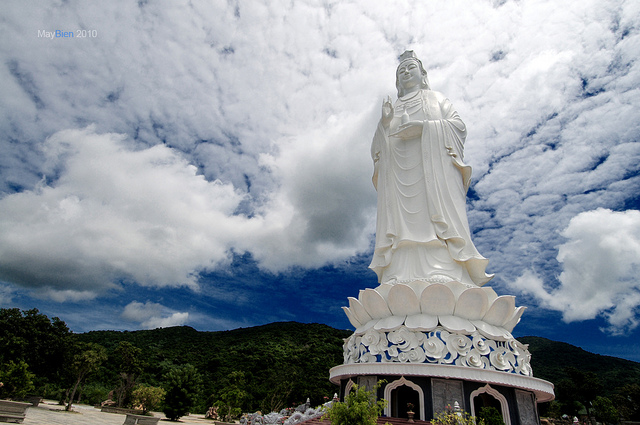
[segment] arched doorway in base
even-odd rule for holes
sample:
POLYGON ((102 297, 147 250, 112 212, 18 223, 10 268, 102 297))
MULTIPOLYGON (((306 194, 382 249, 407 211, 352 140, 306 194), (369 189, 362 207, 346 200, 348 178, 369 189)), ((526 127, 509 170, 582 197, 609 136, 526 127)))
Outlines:
POLYGON ((505 425, 511 425, 510 420, 508 403, 505 397, 487 383, 485 386, 477 389, 470 394, 471 415, 476 416, 479 414, 482 407, 495 407, 501 415, 505 425))
POLYGON ((413 410, 415 413, 416 419, 425 420, 424 405, 424 393, 420 386, 402 377, 401 378, 388 384, 384 390, 384 398, 389 401, 385 409, 385 415, 389 417, 407 418, 407 403, 412 403, 414 406, 413 410))
POLYGON ((346 396, 355 388, 353 388, 355 383, 354 383, 350 378, 345 387, 345 392, 343 400, 346 400, 346 396))

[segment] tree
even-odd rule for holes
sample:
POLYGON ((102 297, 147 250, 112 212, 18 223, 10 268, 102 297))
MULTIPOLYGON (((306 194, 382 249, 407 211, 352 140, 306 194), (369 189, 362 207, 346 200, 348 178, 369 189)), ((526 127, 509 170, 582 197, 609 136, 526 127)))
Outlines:
POLYGON ((633 421, 640 421, 640 385, 636 384, 628 384, 616 389, 616 394, 613 395, 613 401, 622 419, 633 421))
POLYGON ((139 385, 133 390, 132 397, 133 395, 134 406, 142 406, 143 414, 147 414, 148 411, 157 408, 163 400, 166 392, 163 388, 144 385, 139 385))
POLYGON ((355 385, 353 387, 353 391, 346 395, 344 402, 334 402, 325 416, 330 420, 332 425, 376 425, 378 418, 384 409, 387 403, 384 399, 376 401, 376 391, 380 384, 379 382, 370 392, 363 387, 355 385))
POLYGON ((117 399, 117 404, 119 407, 132 405, 132 391, 136 384, 136 380, 143 369, 143 363, 141 359, 141 349, 126 341, 120 341, 115 351, 117 356, 118 368, 120 372, 120 385, 116 391, 117 399))
POLYGON ((241 409, 245 401, 249 398, 249 393, 244 389, 247 387, 244 373, 239 371, 234 371, 228 375, 223 389, 218 393, 218 400, 213 404, 221 409, 221 414, 227 422, 231 422, 234 417, 242 413, 241 409))
POLYGON ((35 375, 29 371, 28 365, 23 361, 14 362, 13 360, 0 366, 0 381, 3 385, 0 388, 0 398, 8 398, 23 399, 26 395, 34 390, 33 379, 35 375))
POLYGON ((200 391, 201 383, 201 379, 195 367, 189 364, 181 366, 174 366, 164 376, 166 383, 166 392, 163 413, 172 421, 176 421, 181 417, 188 413, 194 405, 200 391))
POLYGON ((77 347, 78 351, 73 358, 71 368, 75 377, 75 381, 65 410, 70 411, 72 406, 76 391, 78 387, 88 374, 95 371, 107 358, 106 349, 100 345, 93 343, 88 343, 86 344, 78 344, 77 347))
POLYGON ((566 367, 565 372, 570 378, 561 380, 556 386, 556 392, 559 400, 563 403, 565 412, 573 416, 577 415, 577 407, 575 402, 578 402, 585 407, 588 417, 591 418, 590 406, 600 392, 602 387, 596 374, 592 372, 585 372, 572 367, 566 367))
POLYGON ((65 373, 72 344, 73 335, 65 323, 56 317, 50 319, 36 309, 22 311, 16 307, 9 309, 0 309, 0 365, 12 361, 17 364, 23 361, 28 365, 29 371, 33 373, 33 384, 40 388, 48 384, 58 384, 62 379, 65 373))
POLYGON ((595 416, 597 421, 610 424, 618 423, 619 419, 618 412, 610 399, 602 396, 597 396, 593 402, 593 408, 595 411, 595 416))

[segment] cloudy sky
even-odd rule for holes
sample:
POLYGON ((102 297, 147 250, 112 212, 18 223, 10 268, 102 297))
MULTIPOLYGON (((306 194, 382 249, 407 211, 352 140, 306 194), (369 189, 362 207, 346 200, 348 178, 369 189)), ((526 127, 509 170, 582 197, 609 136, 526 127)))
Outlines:
POLYGON ((340 328, 351 327, 340 308, 361 289, 377 286, 375 273, 367 269, 372 254, 376 194, 371 182, 370 145, 384 96, 395 96, 394 75, 399 53, 412 48, 424 62, 432 88, 448 96, 469 128, 465 158, 474 171, 467 207, 474 240, 496 277, 489 284, 500 294, 516 294, 517 304, 529 307, 514 335, 537 335, 578 345, 589 351, 640 360, 640 1, 472 0, 346 1, 322 0, 64 1, 30 2, 8 0, 0 13, 0 307, 37 308, 47 315, 61 317, 75 333, 99 329, 127 330, 186 325, 202 330, 223 330, 288 320, 323 323, 340 328))

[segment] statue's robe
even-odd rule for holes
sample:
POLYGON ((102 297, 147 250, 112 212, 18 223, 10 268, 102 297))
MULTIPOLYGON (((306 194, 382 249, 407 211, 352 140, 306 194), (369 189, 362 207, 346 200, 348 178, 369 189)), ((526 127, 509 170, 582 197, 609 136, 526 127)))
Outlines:
POLYGON ((394 106, 394 116, 388 128, 379 123, 372 144, 372 156, 374 160, 373 182, 378 192, 375 252, 370 267, 376 272, 381 283, 405 282, 419 279, 435 281, 452 279, 481 286, 494 276, 485 273, 488 260, 479 254, 471 239, 466 211, 466 193, 470 184, 471 168, 463 162, 466 127, 448 99, 438 92, 423 89, 398 100, 394 106), (421 135, 408 140, 393 136, 401 123, 405 110, 411 121, 424 121, 421 135))

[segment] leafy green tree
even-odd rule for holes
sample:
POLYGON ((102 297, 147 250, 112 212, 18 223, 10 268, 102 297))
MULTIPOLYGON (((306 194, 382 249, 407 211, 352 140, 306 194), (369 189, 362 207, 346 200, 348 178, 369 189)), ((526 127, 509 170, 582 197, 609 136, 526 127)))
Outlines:
POLYGON ((46 315, 42 314, 36 309, 22 311, 16 308, 0 309, 0 364, 7 363, 11 361, 15 363, 25 362, 34 375, 33 379, 34 385, 40 389, 48 384, 59 384, 65 375, 72 343, 73 335, 63 321, 56 317, 50 320, 46 315))
POLYGON ((544 413, 540 408, 541 404, 537 405, 539 406, 540 415, 558 419, 562 416, 562 404, 558 400, 554 400, 548 403, 544 403, 544 405, 547 405, 544 413))
POLYGON ((141 358, 141 354, 142 350, 127 341, 120 341, 115 351, 118 369, 120 374, 120 386, 116 389, 117 404, 120 408, 124 406, 128 407, 132 405, 132 391, 136 384, 136 380, 143 370, 144 364, 141 358))
POLYGON ((345 398, 345 402, 334 402, 325 416, 330 420, 332 425, 376 425, 378 418, 384 409, 387 403, 384 399, 376 401, 376 391, 379 385, 369 392, 365 387, 354 385, 352 390, 345 398))
POLYGON ((0 381, 3 384, 0 388, 0 398, 23 399, 26 395, 34 390, 33 379, 35 375, 29 371, 29 366, 23 361, 21 360, 17 362, 11 361, 0 366, 0 381))
POLYGON ((139 385, 134 388, 132 395, 133 395, 134 406, 142 406, 143 414, 146 414, 150 410, 158 408, 164 399, 166 392, 163 388, 144 385, 139 385))
POLYGON ((244 390, 247 386, 244 372, 234 371, 227 376, 225 384, 223 388, 218 394, 218 400, 213 404, 220 409, 222 415, 227 422, 231 422, 233 418, 241 414, 242 412, 242 406, 249 397, 248 392, 244 390))
POLYGON ((572 367, 563 369, 570 378, 561 380, 556 386, 556 393, 558 398, 563 404, 563 412, 573 416, 577 414, 579 407, 576 402, 585 407, 588 417, 591 418, 591 412, 590 408, 591 404, 600 393, 602 388, 598 376, 592 372, 585 372, 572 367))
POLYGON ((593 402, 593 408, 595 411, 595 416, 597 421, 602 423, 613 424, 618 423, 619 419, 618 411, 614 406, 612 401, 608 398, 600 396, 597 396, 593 402))
POLYGON ((95 371, 103 362, 107 360, 107 356, 105 348, 100 345, 92 343, 85 344, 77 344, 78 351, 73 358, 71 369, 75 376, 75 381, 71 390, 71 393, 65 410, 70 411, 78 387, 87 376, 89 374, 95 371))
POLYGON ((194 366, 189 364, 181 366, 176 366, 170 369, 164 376, 166 383, 166 392, 163 411, 167 417, 172 421, 176 421, 181 417, 186 415, 195 404, 199 394, 201 385, 201 378, 194 366))
POLYGON ((622 419, 632 421, 640 421, 640 384, 628 384, 616 389, 616 394, 612 395, 612 400, 622 419))

